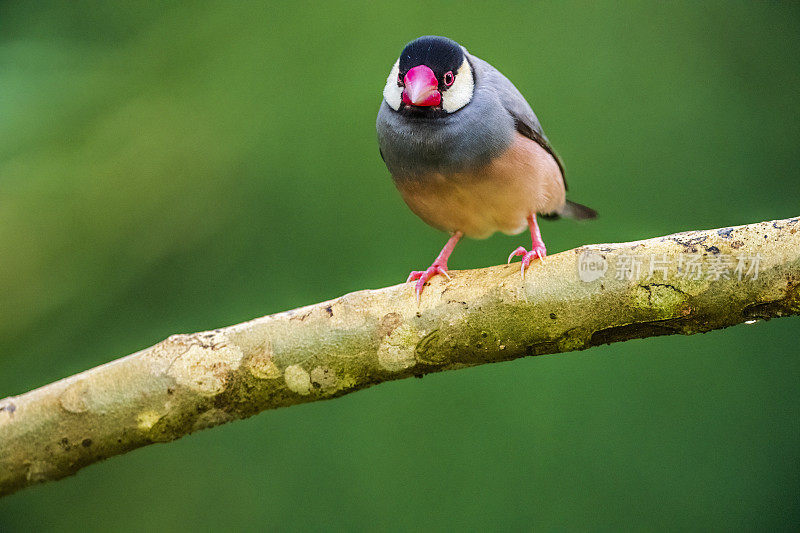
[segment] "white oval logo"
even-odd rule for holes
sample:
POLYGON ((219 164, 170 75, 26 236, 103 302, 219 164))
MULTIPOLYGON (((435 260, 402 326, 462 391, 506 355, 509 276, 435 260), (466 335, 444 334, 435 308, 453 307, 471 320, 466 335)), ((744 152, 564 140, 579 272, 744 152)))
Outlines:
POLYGON ((588 250, 581 253, 577 261, 579 278, 584 282, 590 282, 603 277, 608 269, 608 264, 605 258, 601 254, 588 250))

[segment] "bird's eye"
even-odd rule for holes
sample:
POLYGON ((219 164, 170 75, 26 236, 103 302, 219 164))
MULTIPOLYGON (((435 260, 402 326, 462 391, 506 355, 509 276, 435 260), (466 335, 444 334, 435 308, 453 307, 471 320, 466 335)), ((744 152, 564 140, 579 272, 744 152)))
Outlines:
POLYGON ((444 76, 443 80, 446 87, 447 86, 448 87, 452 85, 455 77, 452 71, 448 71, 444 76))
POLYGON ((404 77, 403 77, 402 73, 398 73, 398 75, 397 82, 398 86, 403 87, 404 85, 404 80, 403 82, 404 77))

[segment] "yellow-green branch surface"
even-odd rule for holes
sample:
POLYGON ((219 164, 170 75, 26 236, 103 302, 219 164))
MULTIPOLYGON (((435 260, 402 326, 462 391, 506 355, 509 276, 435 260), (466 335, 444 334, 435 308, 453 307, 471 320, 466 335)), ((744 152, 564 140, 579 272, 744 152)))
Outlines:
POLYGON ((418 305, 412 284, 355 292, 329 301, 206 332, 173 335, 157 345, 18 396, 0 399, 0 496, 35 483, 63 478, 90 464, 155 442, 168 442, 192 432, 246 417, 267 409, 332 398, 390 380, 529 356, 582 350, 602 344, 667 334, 694 334, 754 320, 800 314, 800 217, 729 228, 688 232, 636 242, 582 246, 533 263, 523 281, 518 264, 451 273, 452 281, 438 275, 426 288, 418 305))

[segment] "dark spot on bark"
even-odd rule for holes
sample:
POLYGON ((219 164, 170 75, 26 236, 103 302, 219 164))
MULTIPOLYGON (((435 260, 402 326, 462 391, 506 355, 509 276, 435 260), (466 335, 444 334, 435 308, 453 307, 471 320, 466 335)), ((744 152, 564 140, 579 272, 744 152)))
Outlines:
POLYGON ((311 384, 313 388, 317 389, 321 388, 321 384, 313 380, 311 384))
POLYGON ((489 332, 484 331, 482 332, 481 332, 480 336, 483 338, 487 338, 489 334, 487 333, 489 332))
POLYGON ((731 235, 734 230, 735 229, 728 227, 730 228, 726 228, 717 230, 718 235, 724 238, 731 238, 731 235))
POLYGON ((292 316, 291 315, 290 320, 297 320, 304 321, 311 313, 311 311, 309 311, 300 316, 292 316))
POLYGON ((419 318, 421 317, 421 313, 420 312, 416 312, 416 317, 419 318))
POLYGON ((649 290, 650 290, 650 288, 655 286, 666 287, 671 289, 679 293, 683 294, 683 291, 682 291, 673 285, 668 283, 650 283, 645 285, 640 285, 643 287, 649 290))
POLYGON ((329 305, 325 307, 325 310, 328 314, 330 316, 328 317, 333 316, 332 306, 330 305, 329 305))
POLYGON ((759 319, 768 320, 773 317, 795 314, 800 302, 800 291, 797 290, 797 283, 787 276, 787 291, 785 297, 780 299, 767 302, 749 305, 744 308, 742 314, 744 319, 759 319))
POLYGON ((589 344, 593 346, 615 342, 657 336, 667 335, 682 331, 675 319, 667 319, 662 321, 629 324, 607 328, 594 332, 591 337, 589 344))
POLYGON ((558 343, 554 341, 549 341, 528 345, 525 348, 525 356, 534 356, 558 352, 558 343))
POLYGON ((678 234, 672 237, 673 241, 684 246, 689 247, 699 244, 703 243, 707 239, 707 235, 692 236, 695 232, 686 232, 688 233, 678 234))
POLYGON ((786 226, 782 226, 778 224, 778 221, 774 221, 773 220, 772 225, 775 229, 779 229, 779 230, 784 228, 786 226))
POLYGON ((415 379, 416 378, 421 379, 424 377, 424 374, 418 373, 414 374, 415 379))
POLYGON ((83 447, 90 447, 92 444, 92 440, 88 438, 86 438, 81 443, 83 447))
POLYGON ((65 451, 69 451, 72 447, 69 443, 69 441, 67 437, 63 437, 59 442, 60 447, 65 451))
POLYGON ((170 395, 174 394, 174 389, 172 388, 167 388, 167 394, 170 395))
POLYGON ((554 313, 550 313, 549 316, 551 319, 556 320, 557 318, 556 314, 554 313))
POLYGON ((8 402, 7 404, 0 406, 0 411, 6 410, 9 414, 13 414, 15 412, 16 408, 15 404, 12 402, 8 402))
POLYGON ((697 245, 700 245, 708 239, 708 235, 694 231, 692 232, 686 232, 677 234, 671 237, 672 241, 685 247, 685 251, 693 253, 697 253, 697 245))
POLYGON ((733 241, 732 241, 730 245, 732 249, 737 249, 744 245, 743 241, 737 240, 733 241))
POLYGON ((716 255, 720 253, 720 249, 715 246, 710 246, 706 248, 707 252, 711 252, 711 253, 716 255))

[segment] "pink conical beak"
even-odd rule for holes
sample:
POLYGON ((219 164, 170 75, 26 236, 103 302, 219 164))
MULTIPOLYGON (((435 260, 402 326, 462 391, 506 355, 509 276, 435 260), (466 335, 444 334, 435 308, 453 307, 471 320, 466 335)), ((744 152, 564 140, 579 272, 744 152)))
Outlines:
POLYGON ((419 65, 409 70, 404 77, 404 81, 405 89, 402 94, 402 101, 406 104, 417 106, 438 106, 441 102, 441 95, 438 89, 438 82, 436 76, 430 68, 424 65, 419 65))

